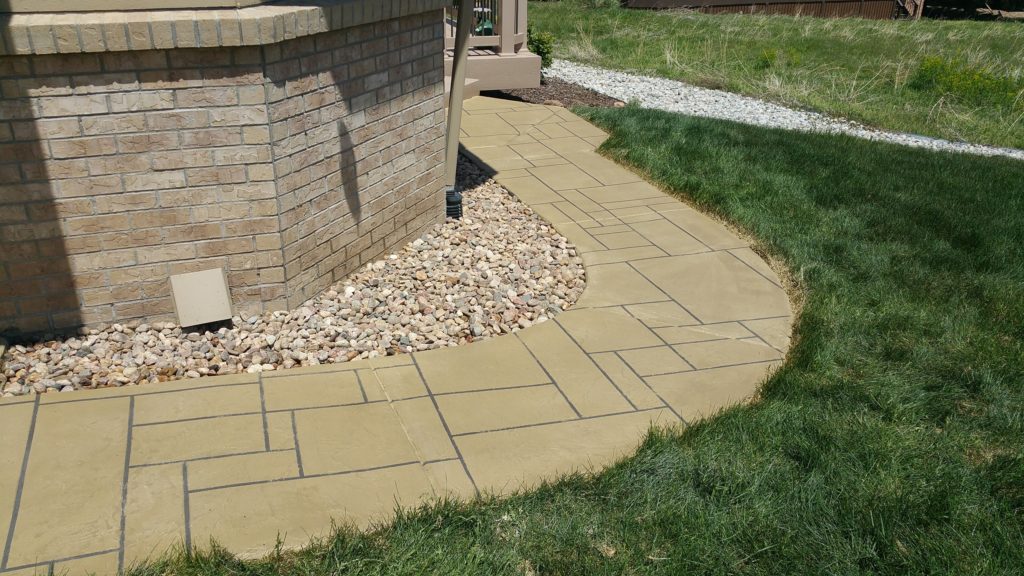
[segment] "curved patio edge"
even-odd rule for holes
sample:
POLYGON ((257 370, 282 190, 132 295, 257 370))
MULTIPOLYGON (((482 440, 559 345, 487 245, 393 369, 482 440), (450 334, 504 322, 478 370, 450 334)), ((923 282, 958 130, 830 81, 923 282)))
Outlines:
POLYGON ((478 97, 466 102, 461 141, 469 153, 493 170, 498 181, 575 243, 587 267, 587 288, 574 308, 518 333, 466 346, 261 374, 233 375, 147 386, 20 398, 0 403, 0 461, 16 464, 0 468, 0 513, 11 513, 13 532, 7 535, 8 517, 0 515, 0 536, 7 536, 3 571, 51 570, 108 573, 182 543, 205 545, 212 537, 236 553, 252 556, 272 551, 279 534, 291 548, 329 530, 333 519, 362 526, 389 518, 396 504, 407 506, 444 495, 470 498, 480 493, 506 493, 573 470, 596 470, 632 453, 651 425, 687 424, 752 396, 768 373, 782 362, 789 344, 792 310, 779 278, 749 246, 728 229, 594 152, 607 135, 563 108, 478 97))

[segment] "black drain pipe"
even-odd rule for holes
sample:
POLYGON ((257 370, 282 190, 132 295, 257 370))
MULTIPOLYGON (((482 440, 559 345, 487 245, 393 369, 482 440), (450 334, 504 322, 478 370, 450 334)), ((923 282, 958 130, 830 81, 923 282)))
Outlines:
POLYGON ((448 218, 461 219, 463 214, 462 201, 462 195, 455 186, 451 186, 446 189, 446 217, 448 218))

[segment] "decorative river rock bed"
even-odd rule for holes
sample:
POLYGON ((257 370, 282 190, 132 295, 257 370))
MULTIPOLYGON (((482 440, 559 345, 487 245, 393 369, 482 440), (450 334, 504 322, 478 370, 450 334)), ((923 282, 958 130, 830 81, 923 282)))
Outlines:
POLYGON ((584 290, 584 267, 573 245, 550 225, 465 158, 459 158, 459 178, 464 187, 464 219, 448 220, 386 259, 370 263, 349 277, 293 311, 278 311, 243 319, 236 316, 230 326, 211 331, 194 332, 171 323, 130 323, 81 330, 79 336, 29 344, 13 344, 8 349, 0 376, 3 396, 139 384, 228 373, 268 371, 454 346, 511 332, 542 322, 572 305, 584 290))

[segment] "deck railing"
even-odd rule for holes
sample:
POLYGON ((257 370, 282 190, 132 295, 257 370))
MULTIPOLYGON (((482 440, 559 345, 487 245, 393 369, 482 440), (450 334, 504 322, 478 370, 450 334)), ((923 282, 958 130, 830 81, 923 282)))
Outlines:
POLYGON ((527 10, 527 0, 455 0, 455 5, 445 9, 445 49, 454 49, 458 1, 472 1, 474 5, 474 19, 471 36, 468 43, 470 49, 490 49, 501 55, 511 55, 517 53, 526 44, 527 10))

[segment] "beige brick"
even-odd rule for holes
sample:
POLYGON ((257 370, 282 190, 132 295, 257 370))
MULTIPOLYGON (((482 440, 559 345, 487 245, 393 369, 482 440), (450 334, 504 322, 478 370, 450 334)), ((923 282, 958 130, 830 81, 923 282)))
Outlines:
POLYGON ((51 26, 48 23, 43 25, 32 25, 28 27, 28 31, 32 44, 34 54, 53 54, 57 52, 57 46, 51 26))
POLYGON ((284 282, 285 280, 283 267, 274 267, 272 268, 265 268, 260 270, 260 281, 266 283, 277 283, 284 282))
POLYGON ((159 49, 168 49, 174 47, 173 28, 173 24, 166 20, 166 16, 160 13, 154 12, 148 14, 150 20, 151 38, 154 48, 159 49))
POLYGON ((155 48, 148 24, 148 15, 144 13, 137 14, 133 13, 127 13, 127 31, 128 41, 132 50, 149 50, 155 48))
POLYGON ((180 11, 175 13, 180 19, 174 22, 174 28, 176 40, 176 47, 184 48, 199 47, 199 41, 195 24, 195 17, 196 15, 194 11, 180 11))
POLYGON ((146 123, 151 130, 178 130, 196 128, 203 128, 209 126, 209 115, 207 111, 203 110, 176 110, 174 111, 146 113, 146 123))
POLYGON ((7 30, 4 38, 8 54, 32 54, 32 49, 27 29, 23 26, 6 26, 7 30))
POLYGON ((110 110, 115 113, 122 112, 133 112, 159 110, 174 108, 173 92, 169 91, 144 91, 140 92, 110 94, 110 110))
POLYGON ((278 211, 277 206, 277 202, 274 200, 265 200, 263 201, 257 201, 251 202, 249 206, 252 216, 269 216, 277 214, 278 211))
POLYGON ((186 176, 190 186, 201 186, 217 184, 226 184, 242 182, 246 181, 246 174, 243 166, 216 166, 218 167, 186 169, 186 176))
POLYGON ((243 45, 253 45, 261 43, 260 29, 261 23, 261 19, 249 15, 239 18, 240 32, 243 45))
MULTIPOLYGON (((114 319, 112 306, 103 306, 101 307, 83 307, 78 318, 74 323, 81 323, 87 325, 94 325, 102 323, 111 323, 114 319)), ((72 322, 67 325, 73 325, 72 322)))
POLYGON ((143 131, 146 127, 145 120, 145 116, 141 114, 126 114, 122 115, 109 115, 85 117, 81 118, 81 124, 83 132, 87 135, 91 135, 121 133, 143 131))
POLYGON ((75 218, 70 218, 64 221, 64 227, 68 235, 92 234, 125 230, 129 229, 129 217, 124 214, 110 214, 105 215, 75 218))
MULTIPOLYGON (((143 291, 145 298, 163 298, 171 295, 169 280, 165 279, 142 282, 143 291)), ((164 265, 156 265, 160 267, 164 265)))
POLYGON ((173 262, 168 265, 169 274, 173 275, 210 269, 217 267, 223 267, 227 266, 226 260, 222 258, 211 258, 209 259, 184 261, 180 262, 173 262))
POLYGON ((199 257, 221 256, 225 255, 251 251, 253 248, 253 242, 251 238, 234 238, 207 242, 203 242, 196 245, 196 252, 199 257))
POLYGON ((113 72, 102 74, 84 74, 72 76, 71 82, 74 94, 94 94, 137 90, 139 86, 134 74, 129 72, 113 72))
POLYGON ((96 252, 103 249, 101 235, 97 234, 92 234, 81 236, 65 236, 63 240, 64 241, 65 249, 68 254, 82 254, 90 252, 96 252))
POLYGON ((138 284, 123 284, 99 289, 83 290, 80 295, 83 303, 88 306, 92 306, 111 303, 128 300, 137 300, 143 297, 141 286, 138 284))
POLYGON ((84 138, 80 138, 65 140, 52 140, 50 143, 51 152, 55 158, 68 158, 94 156, 108 155, 117 153, 117 145, 114 137, 104 136, 105 137, 84 138))
POLYGON ((133 71, 166 68, 168 64, 167 52, 156 50, 147 50, 145 51, 129 51, 107 52, 101 55, 104 69, 110 71, 133 71))
POLYGON ((190 244, 174 244, 176 245, 155 246, 140 248, 136 251, 139 264, 143 264, 188 259, 196 257, 196 249, 194 245, 190 244))
POLYGON ((123 188, 120 177, 116 176, 97 176, 99 177, 82 178, 78 178, 67 180, 63 180, 58 183, 61 197, 72 197, 93 196, 121 192, 123 188))
POLYGON ((160 227, 188 223, 190 222, 191 212, 189 208, 166 208, 140 212, 132 214, 132 226, 136 228, 141 228, 160 227))
POLYGON ((167 275, 166 265, 162 264, 156 264, 158 265, 136 266, 129 268, 124 268, 110 271, 109 274, 111 284, 122 284, 134 282, 161 279, 167 275))
POLYGON ((193 150, 168 151, 153 155, 152 164, 154 170, 170 170, 196 166, 208 166, 213 164, 213 154, 212 150, 204 150, 197 149, 193 150))
POLYGON ((269 127, 265 126, 246 126, 242 128, 242 139, 245 144, 259 144, 268 143, 270 140, 270 134, 269 127))
POLYGON ((15 138, 22 140, 31 140, 53 138, 62 138, 79 136, 81 132, 78 118, 61 118, 59 119, 43 119, 32 121, 12 123, 12 128, 15 138))
POLYGON ((145 154, 121 154, 114 156, 99 157, 89 160, 89 169, 91 174, 100 175, 146 171, 150 170, 151 165, 149 155, 145 154))
POLYGON ((250 181, 271 181, 275 180, 273 165, 269 164, 257 164, 247 166, 247 172, 250 181))
POLYGON ((61 53, 77 53, 82 49, 77 28, 73 23, 74 21, 73 16, 63 14, 53 15, 52 24, 52 29, 55 40, 57 51, 61 53))
POLYGON ((0 157, 6 161, 29 162, 40 159, 45 159, 50 156, 46 153, 45 148, 41 149, 36 143, 14 143, 10 144, 0 144, 0 157))
POLYGON ((178 134, 173 132, 166 132, 162 133, 148 133, 119 136, 117 139, 117 148, 122 153, 137 153, 142 152, 167 150, 177 148, 179 144, 178 138, 178 134))
MULTIPOLYGON (((218 193, 218 187, 208 187, 192 188, 187 187, 179 189, 163 190, 160 195, 163 206, 168 207, 203 206, 217 203, 220 199, 218 193)), ((196 213, 196 220, 201 222, 205 219, 196 213)))
POLYGON ((238 104, 239 99, 237 89, 229 87, 205 87, 203 88, 196 88, 177 91, 177 105, 182 108, 216 106, 233 106, 238 104))
MULTIPOLYGON (((80 160, 70 160, 68 161, 26 162, 19 164, 0 164, 0 182, 15 182, 23 178, 28 181, 45 180, 55 180, 65 176, 55 175, 48 169, 58 164, 68 163, 77 165, 77 169, 63 171, 68 172, 73 171, 78 173, 74 176, 88 175, 88 167, 80 160)), ((38 183, 21 186, 22 188, 34 186, 39 187, 38 183)))
POLYGON ((94 272, 90 273, 84 273, 76 275, 74 279, 75 289, 84 289, 98 287, 106 287, 108 284, 107 274, 100 272, 94 272))
POLYGON ((236 146, 232 147, 224 148, 214 150, 214 160, 216 165, 245 164, 268 162, 270 161, 270 149, 266 146, 236 146))
POLYGON ((124 176, 123 180, 126 191, 154 190, 185 187, 185 175, 183 171, 179 170, 169 170, 135 174, 128 174, 124 176))
POLYGON ((119 251, 108 251, 86 254, 76 255, 72 255, 68 257, 72 270, 76 272, 114 268, 132 265, 136 263, 135 256, 135 250, 121 250, 119 251))
POLYGON ((228 236, 248 236, 258 234, 265 234, 277 232, 279 222, 276 217, 270 217, 266 218, 249 218, 242 220, 224 222, 224 233, 228 236))
POLYGON ((206 223, 202 224, 194 224, 182 226, 175 226, 163 228, 165 237, 168 242, 179 242, 218 238, 224 234, 223 226, 219 223, 206 223))
POLYGON ((210 110, 210 126, 230 126, 252 124, 263 124, 267 122, 267 115, 266 111, 263 107, 253 106, 239 107, 210 110))
POLYGON ((55 215, 63 218, 88 215, 93 214, 93 201, 89 199, 78 198, 69 200, 58 200, 53 203, 52 207, 44 205, 34 204, 28 206, 28 215, 32 220, 41 221, 52 218, 55 215))
POLYGON ((125 320, 146 317, 151 317, 157 314, 166 314, 173 311, 173 306, 169 298, 166 298, 114 304, 114 316, 119 320, 125 320))
POLYGON ((207 129, 184 131, 180 133, 182 147, 188 148, 203 147, 214 147, 236 145, 243 142, 242 136, 237 129, 211 128, 213 129, 207 129))
POLYGON ((78 37, 81 39, 81 47, 83 51, 95 53, 105 51, 106 47, 103 36, 101 24, 93 23, 80 23, 76 25, 78 37))
POLYGON ((158 199, 156 193, 150 192, 141 192, 137 193, 114 194, 97 197, 95 201, 97 211, 102 214, 113 214, 125 211, 130 211, 153 208, 158 205, 158 199))
POLYGON ((163 235, 161 229, 147 229, 145 230, 131 230, 127 232, 112 234, 105 234, 100 237, 101 247, 105 250, 138 247, 159 244, 163 241, 163 235))
POLYGON ((111 13, 107 17, 107 21, 103 25, 103 32, 106 48, 112 51, 122 51, 130 49, 127 38, 127 28, 123 14, 111 13))
POLYGON ((235 66, 226 70, 221 74, 207 74, 204 79, 203 86, 248 86, 262 83, 264 80, 264 75, 261 67, 257 66, 251 66, 243 67, 235 66))
POLYGON ((35 99, 35 105, 40 115, 44 117, 67 116, 75 116, 93 114, 103 114, 109 112, 105 95, 82 95, 78 96, 48 97, 35 99))
POLYGON ((220 28, 220 41, 223 46, 238 46, 242 45, 242 34, 239 22, 242 18, 240 14, 228 11, 216 11, 214 15, 218 20, 218 24, 220 28))
POLYGON ((275 234, 268 234, 264 235, 260 235, 255 237, 256 247, 257 250, 273 250, 281 248, 281 240, 279 235, 275 234))
POLYGON ((196 21, 199 34, 199 46, 206 48, 219 47, 220 43, 218 27, 216 17, 207 11, 200 11, 196 13, 198 17, 196 21))
POLYGON ((261 85, 256 85, 254 86, 242 86, 238 88, 239 103, 243 105, 253 105, 264 104, 266 100, 265 88, 261 85))

